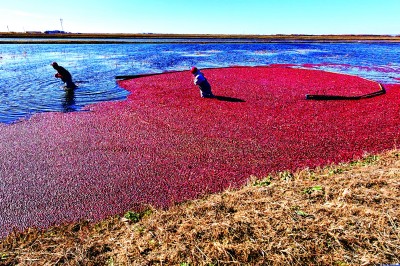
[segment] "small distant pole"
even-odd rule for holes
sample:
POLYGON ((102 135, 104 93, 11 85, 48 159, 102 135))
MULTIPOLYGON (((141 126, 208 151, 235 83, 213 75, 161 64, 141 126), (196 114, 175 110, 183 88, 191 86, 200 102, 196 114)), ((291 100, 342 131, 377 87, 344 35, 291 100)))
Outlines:
POLYGON ((7 28, 8 32, 10 32, 9 27, 7 24, 7 28))
POLYGON ((64 31, 63 26, 63 20, 64 19, 60 18, 60 22, 62 31, 64 31))

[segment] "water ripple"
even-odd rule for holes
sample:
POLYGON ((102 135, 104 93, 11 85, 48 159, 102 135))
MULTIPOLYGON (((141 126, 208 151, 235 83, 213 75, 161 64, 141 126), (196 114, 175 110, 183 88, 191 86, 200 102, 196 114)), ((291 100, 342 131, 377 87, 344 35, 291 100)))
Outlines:
POLYGON ((103 101, 125 100, 129 93, 116 85, 114 77, 118 75, 127 75, 189 69, 193 65, 203 68, 210 67, 225 67, 235 65, 244 65, 248 66, 278 64, 290 64, 304 67, 357 75, 384 83, 400 83, 400 67, 398 63, 398 54, 400 54, 400 44, 392 43, 256 43, 249 44, 241 43, 218 43, 200 44, 196 43, 178 44, 159 43, 159 44, 4 44, 0 45, 0 74, 1 78, 0 95, 0 123, 11 123, 39 112, 65 112, 78 111, 87 105, 103 101), (71 72, 78 87, 73 94, 64 92, 62 83, 54 77, 55 70, 49 64, 55 60, 71 72))

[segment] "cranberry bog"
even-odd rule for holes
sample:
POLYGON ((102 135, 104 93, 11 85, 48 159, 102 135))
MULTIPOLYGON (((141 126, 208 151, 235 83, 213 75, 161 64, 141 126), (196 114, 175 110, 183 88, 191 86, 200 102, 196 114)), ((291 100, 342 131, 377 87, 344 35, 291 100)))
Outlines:
POLYGON ((168 73, 120 81, 119 85, 131 93, 126 101, 101 103, 89 106, 84 112, 39 114, 17 123, 0 126, 0 174, 2 182, 0 188, 0 218, 1 238, 14 229, 21 230, 28 227, 43 227, 85 219, 97 220, 133 209, 140 209, 148 205, 162 208, 209 193, 219 192, 229 187, 239 187, 255 176, 261 178, 273 172, 310 168, 354 160, 363 156, 395 148, 399 137, 400 85, 384 84, 386 94, 358 100, 307 100, 305 95, 337 95, 349 97, 371 94, 382 89, 378 83, 358 77, 316 70, 298 69, 279 65, 267 67, 236 67, 216 69, 206 69, 202 71, 210 82, 216 97, 212 99, 202 99, 189 71, 168 73))

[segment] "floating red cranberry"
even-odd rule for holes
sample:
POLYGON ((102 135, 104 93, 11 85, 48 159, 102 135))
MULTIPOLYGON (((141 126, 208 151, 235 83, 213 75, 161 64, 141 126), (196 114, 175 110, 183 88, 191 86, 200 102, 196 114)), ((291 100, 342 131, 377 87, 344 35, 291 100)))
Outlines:
POLYGON ((47 226, 57 223, 76 221, 80 219, 99 219, 148 204, 163 207, 208 193, 220 191, 231 186, 236 187, 245 183, 250 175, 264 176, 269 172, 311 167, 355 159, 366 153, 374 153, 393 148, 399 140, 400 110, 400 85, 386 85, 387 93, 377 97, 355 101, 312 101, 304 99, 306 94, 328 94, 349 96, 366 94, 379 90, 378 84, 358 77, 312 70, 275 66, 271 67, 240 67, 202 70, 211 84, 216 99, 202 99, 189 71, 164 74, 123 81, 119 85, 132 92, 126 101, 103 103, 90 106, 87 112, 40 114, 20 123, 0 126, 0 237, 15 228, 21 229, 30 226, 47 226))

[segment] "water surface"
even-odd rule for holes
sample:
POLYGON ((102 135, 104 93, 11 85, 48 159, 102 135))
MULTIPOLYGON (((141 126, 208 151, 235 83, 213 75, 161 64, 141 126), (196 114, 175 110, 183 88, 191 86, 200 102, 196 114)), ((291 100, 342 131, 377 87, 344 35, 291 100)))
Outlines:
POLYGON ((0 123, 12 123, 36 113, 49 111, 64 112, 79 111, 86 105, 104 101, 124 100, 128 96, 128 92, 118 86, 115 80, 115 76, 179 70, 187 70, 194 65, 200 68, 223 67, 238 65, 252 66, 278 64, 289 64, 295 67, 304 67, 357 75, 383 83, 400 83, 400 63, 398 59, 400 52, 400 44, 396 43, 236 43, 229 41, 222 43, 174 43, 161 41, 158 43, 88 44, 0 44, 0 98, 0 123), (54 78, 55 70, 49 65, 55 60, 70 71, 78 87, 73 94, 65 91, 59 79, 54 78))

